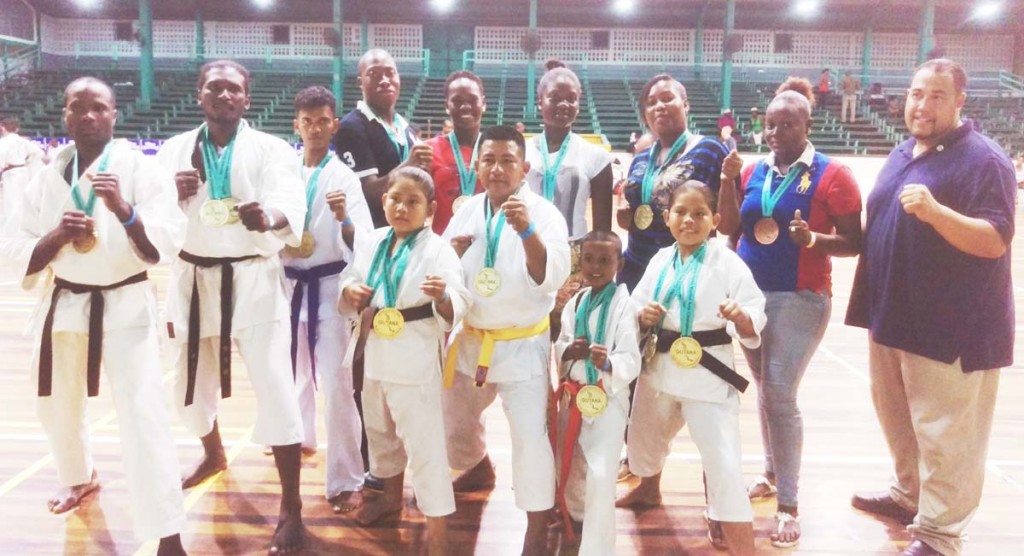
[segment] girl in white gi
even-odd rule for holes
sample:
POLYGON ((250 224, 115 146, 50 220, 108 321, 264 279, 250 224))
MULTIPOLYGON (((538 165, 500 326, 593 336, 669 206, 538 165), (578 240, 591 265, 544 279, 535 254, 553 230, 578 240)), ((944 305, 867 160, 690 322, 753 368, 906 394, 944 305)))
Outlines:
POLYGON ((428 173, 412 166, 392 171, 382 202, 389 226, 375 231, 369 244, 360 243, 354 262, 342 273, 339 311, 360 313, 359 338, 353 351, 354 365, 365 362, 362 400, 372 474, 384 482, 383 494, 365 500, 355 517, 362 525, 401 512, 404 474, 408 466, 419 509, 427 516, 430 555, 447 555, 447 516, 456 511, 446 452, 442 405, 441 356, 446 334, 468 309, 469 294, 463 285, 460 262, 453 248, 432 232, 425 222, 435 209, 433 182, 428 173))
POLYGON ((581 274, 589 286, 576 294, 566 305, 561 314, 562 326, 555 350, 562 382, 559 391, 566 394, 560 407, 560 429, 566 429, 557 445, 560 476, 558 492, 564 519, 584 522, 579 553, 585 555, 611 555, 615 553, 615 494, 617 473, 629 411, 629 385, 640 373, 636 307, 624 285, 615 286, 614 279, 622 264, 622 242, 615 233, 594 230, 583 237, 581 249, 581 274))
POLYGON ((628 457, 631 472, 642 479, 639 485, 616 503, 623 507, 647 507, 661 505, 660 478, 674 438, 685 423, 699 451, 706 476, 709 519, 719 522, 730 552, 735 555, 754 554, 752 511, 742 476, 739 427, 739 393, 746 388, 748 382, 735 372, 731 339, 736 338, 748 349, 760 345, 760 331, 765 325, 765 299, 745 264, 718 238, 708 239, 720 220, 710 188, 696 180, 684 181, 679 172, 668 172, 663 179, 667 186, 663 217, 677 243, 658 251, 633 293, 633 299, 641 308, 638 317, 641 333, 650 333, 644 347, 646 366, 638 381, 631 417, 628 457))
POLYGON ((38 382, 38 413, 52 450, 62 490, 48 503, 51 513, 69 512, 100 486, 89 449, 85 418, 86 399, 98 393, 101 361, 117 412, 131 512, 139 539, 160 539, 158 555, 184 554, 179 533, 185 522, 175 446, 164 401, 158 345, 157 306, 153 287, 147 280, 147 269, 176 256, 184 236, 185 218, 177 206, 172 176, 157 169, 125 141, 111 139, 117 114, 113 90, 99 79, 86 77, 75 80, 65 89, 64 123, 75 144, 60 151, 51 165, 43 169, 23 192, 22 202, 8 226, 0 250, 0 263, 30 290, 41 279, 55 278, 45 295, 36 327, 39 340, 33 355, 33 373, 38 382))

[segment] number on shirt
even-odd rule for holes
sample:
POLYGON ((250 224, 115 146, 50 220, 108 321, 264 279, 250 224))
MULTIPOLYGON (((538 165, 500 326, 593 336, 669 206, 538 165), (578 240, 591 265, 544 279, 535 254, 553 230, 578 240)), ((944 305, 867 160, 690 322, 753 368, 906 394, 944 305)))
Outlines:
POLYGON ((355 168, 356 163, 350 151, 345 151, 342 156, 346 164, 351 168, 355 168))

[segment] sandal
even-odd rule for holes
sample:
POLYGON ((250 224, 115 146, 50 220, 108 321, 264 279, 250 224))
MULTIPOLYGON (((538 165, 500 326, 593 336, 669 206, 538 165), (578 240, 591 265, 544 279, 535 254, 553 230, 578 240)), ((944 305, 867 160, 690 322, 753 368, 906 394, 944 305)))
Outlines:
POLYGON ((775 516, 776 524, 775 531, 772 533, 770 538, 772 546, 779 548, 791 548, 796 546, 799 542, 800 535, 799 518, 788 513, 779 511, 775 516), (795 527, 796 537, 789 541, 780 540, 781 534, 789 527, 795 527))
POLYGON ((754 500, 754 499, 767 498, 777 494, 777 488, 765 475, 761 475, 749 486, 747 491, 749 499, 754 500))
POLYGON ((722 528, 721 522, 711 519, 705 509, 703 516, 707 524, 708 528, 707 538, 713 547, 718 550, 726 550, 728 547, 722 528))

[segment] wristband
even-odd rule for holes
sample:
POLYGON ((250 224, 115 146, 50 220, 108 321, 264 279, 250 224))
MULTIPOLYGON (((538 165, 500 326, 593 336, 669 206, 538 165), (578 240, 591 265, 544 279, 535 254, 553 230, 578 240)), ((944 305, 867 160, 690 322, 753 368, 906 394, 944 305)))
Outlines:
POLYGON ((341 224, 342 226, 351 225, 353 224, 351 217, 347 217, 341 224))
POLYGON ((450 300, 450 296, 447 290, 445 290, 444 293, 442 300, 441 299, 440 303, 444 303, 450 300))
POLYGON ((120 221, 123 227, 127 227, 133 225, 137 220, 137 213, 133 206, 131 207, 131 211, 130 215, 128 219, 124 221, 120 221))
POLYGON ((526 230, 518 234, 521 240, 525 240, 534 234, 535 230, 535 226, 533 222, 531 222, 526 230))
POLYGON ((609 371, 610 365, 610 359, 606 359, 605 363, 602 368, 601 370, 605 372, 609 371))
POLYGON ((811 231, 810 234, 810 238, 809 242, 805 245, 805 248, 809 249, 813 247, 816 243, 817 235, 815 232, 811 231))
POLYGON ((275 220, 272 214, 269 209, 264 209, 263 212, 268 222, 268 231, 273 231, 275 227, 275 220))

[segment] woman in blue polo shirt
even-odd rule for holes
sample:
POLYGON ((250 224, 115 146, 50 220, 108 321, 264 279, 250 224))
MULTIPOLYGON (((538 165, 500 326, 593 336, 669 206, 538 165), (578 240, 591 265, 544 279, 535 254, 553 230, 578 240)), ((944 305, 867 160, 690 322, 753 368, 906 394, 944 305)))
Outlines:
POLYGON ((795 547, 800 537, 797 497, 803 438, 802 417, 796 403, 798 385, 825 331, 831 312, 831 256, 856 256, 860 251, 862 205, 859 189, 849 168, 815 150, 809 139, 813 94, 808 80, 792 78, 784 83, 766 111, 765 137, 771 152, 762 162, 744 168, 742 202, 740 208, 742 228, 737 251, 750 268, 757 283, 766 296, 767 323, 760 348, 744 351, 757 386, 762 438, 766 456, 765 474, 754 482, 748 491, 752 499, 778 494, 776 527, 770 538, 775 547, 795 547))
POLYGON ((689 106, 685 87, 668 74, 659 74, 650 79, 641 91, 638 102, 641 118, 655 139, 654 145, 634 156, 623 192, 629 206, 617 212, 618 225, 628 230, 628 241, 624 256, 624 265, 617 277, 617 282, 626 284, 630 291, 637 285, 654 253, 675 242, 662 216, 667 193, 656 191, 659 176, 670 167, 682 168, 681 181, 694 180, 707 184, 718 197, 718 209, 721 216, 720 233, 731 235, 739 228, 738 208, 735 187, 720 188, 721 179, 733 184, 743 164, 738 154, 729 151, 713 137, 705 137, 688 132, 687 121, 689 106))

